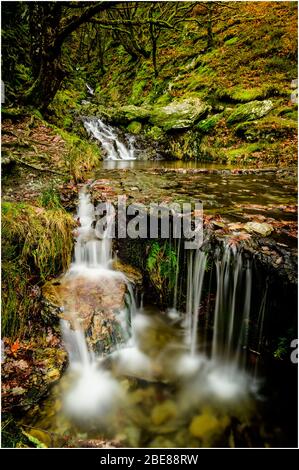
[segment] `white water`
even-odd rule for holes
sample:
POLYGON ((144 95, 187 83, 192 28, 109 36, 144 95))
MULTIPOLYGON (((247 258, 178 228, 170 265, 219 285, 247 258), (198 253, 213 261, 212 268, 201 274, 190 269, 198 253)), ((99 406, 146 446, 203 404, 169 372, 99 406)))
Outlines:
POLYGON ((106 155, 106 160, 111 160, 115 161, 120 160, 135 160, 134 136, 128 136, 126 144, 120 141, 114 128, 105 123, 100 119, 86 119, 84 122, 84 126, 88 134, 93 136, 97 140, 99 141, 106 155))
MULTIPOLYGON (((82 281, 88 287, 92 280, 92 287, 95 282, 104 285, 111 277, 127 284, 127 302, 130 312, 125 308, 115 314, 125 341, 129 341, 131 334, 131 329, 130 325, 132 318, 136 311, 136 306, 133 289, 131 285, 123 273, 111 269, 112 259, 112 233, 114 221, 114 212, 110 203, 106 203, 106 210, 105 223, 101 232, 95 228, 96 218, 96 212, 89 193, 84 187, 79 194, 79 201, 76 219, 78 224, 73 263, 65 277, 70 283, 74 282, 74 290, 76 286, 75 280, 79 278, 82 287, 82 281)), ((61 322, 62 335, 69 359, 69 372, 73 376, 71 385, 64 395, 64 409, 66 413, 77 420, 82 421, 96 416, 100 419, 105 419, 115 408, 115 403, 120 401, 123 394, 120 386, 110 373, 102 369, 98 358, 89 350, 86 339, 76 315, 76 311, 69 311, 68 314, 71 318, 72 328, 66 320, 61 322)), ((116 348, 121 346, 115 344, 116 348)))
POLYGON ((217 291, 215 307, 212 348, 212 359, 216 360, 220 359, 227 362, 233 361, 240 364, 242 361, 241 353, 243 349, 247 347, 248 335, 248 325, 250 313, 251 295, 251 266, 248 260, 246 264, 246 269, 243 268, 243 261, 242 254, 229 246, 225 246, 223 254, 220 254, 216 262, 217 291))
MULTIPOLYGON (((207 340, 208 334, 209 322, 205 321, 203 325, 199 325, 199 319, 203 286, 206 270, 207 255, 201 250, 187 252, 187 285, 185 331, 189 353, 184 354, 177 362, 177 374, 182 378, 195 380, 192 386, 193 389, 221 400, 227 400, 242 396, 249 392, 254 380, 245 371, 245 355, 241 353, 247 348, 250 313, 252 280, 252 272, 250 260, 244 261, 241 253, 226 244, 216 260, 216 277, 217 285, 214 317, 211 318, 213 335, 211 349, 207 340), (201 338, 205 338, 205 344, 198 344, 198 336, 199 332, 201 338)), ((259 322, 263 324, 263 313, 259 314, 259 322)), ((206 316, 208 312, 203 312, 206 316)))
POLYGON ((187 292, 186 313, 187 327, 186 331, 187 335, 187 342, 190 346, 190 350, 192 355, 196 354, 198 346, 198 324, 200 304, 201 300, 203 283, 205 273, 207 254, 200 250, 191 251, 188 253, 189 258, 187 284, 187 292))

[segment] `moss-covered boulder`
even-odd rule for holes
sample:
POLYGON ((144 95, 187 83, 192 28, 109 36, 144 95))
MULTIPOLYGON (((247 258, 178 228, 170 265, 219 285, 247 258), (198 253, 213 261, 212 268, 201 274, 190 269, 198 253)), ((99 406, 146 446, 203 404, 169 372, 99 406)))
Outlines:
POLYGON ((136 121, 132 121, 127 127, 128 132, 136 135, 140 134, 140 133, 142 130, 142 124, 140 122, 136 121))
POLYGON ((229 116, 227 120, 227 125, 231 125, 235 123, 246 121, 250 121, 262 118, 264 116, 270 112, 273 108, 273 104, 271 100, 265 100, 263 101, 253 101, 236 107, 233 111, 229 116))
POLYGON ((206 115, 209 110, 209 106, 198 98, 193 97, 191 98, 183 99, 174 101, 165 106, 157 106, 153 108, 149 119, 150 123, 167 131, 179 129, 187 129, 193 126, 198 120, 206 115))
POLYGON ((254 142, 260 140, 274 141, 277 139, 281 139, 291 137, 296 135, 297 129, 297 122, 294 120, 278 116, 274 116, 272 117, 267 117, 263 119, 255 121, 248 121, 240 123, 236 126, 234 131, 237 136, 249 142, 254 142))
POLYGON ((146 106, 140 107, 133 105, 129 105, 120 108, 113 113, 113 122, 121 124, 127 124, 133 121, 143 122, 148 120, 151 114, 151 108, 146 106))

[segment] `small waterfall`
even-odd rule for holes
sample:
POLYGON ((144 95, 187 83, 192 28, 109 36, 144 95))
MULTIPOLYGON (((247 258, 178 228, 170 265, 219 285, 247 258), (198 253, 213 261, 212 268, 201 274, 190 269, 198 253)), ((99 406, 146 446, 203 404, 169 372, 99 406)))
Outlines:
POLYGON ((106 159, 115 161, 118 160, 135 160, 135 153, 134 138, 131 134, 127 140, 126 145, 119 140, 115 129, 107 124, 106 124, 100 119, 86 119, 84 122, 84 126, 88 134, 93 136, 97 140, 99 141, 106 154, 106 159))
POLYGON ((114 214, 113 209, 110 203, 106 203, 106 224, 101 234, 94 228, 96 221, 96 215, 94 205, 92 204, 90 194, 84 188, 79 195, 79 202, 77 214, 77 221, 79 225, 77 231, 77 236, 75 245, 74 260, 71 267, 71 271, 78 271, 76 272, 98 269, 108 269, 112 259, 112 232, 114 220, 114 214))
POLYGON ((111 306, 108 307, 108 322, 111 321, 111 329, 115 322, 117 330, 117 335, 112 335, 113 349, 119 350, 128 344, 134 336, 132 329, 132 320, 136 313, 136 302, 132 286, 124 274, 111 268, 112 258, 112 238, 114 222, 114 209, 110 203, 106 203, 104 224, 103 222, 101 231, 96 224, 97 218, 97 212, 91 201, 91 195, 85 187, 80 191, 78 208, 76 218, 78 225, 73 263, 64 278, 68 289, 74 292, 74 301, 65 298, 64 309, 68 321, 61 320, 61 328, 65 346, 69 357, 69 371, 72 375, 72 384, 65 394, 64 399, 64 407, 66 412, 75 419, 81 421, 97 416, 102 417, 115 408, 115 404, 121 397, 121 388, 109 372, 102 369, 100 359, 89 348, 87 339, 81 326, 81 321, 77 308, 88 299, 92 301, 93 308, 99 303, 101 314, 104 315, 101 297, 103 288, 104 297, 109 296, 110 292, 105 285, 111 286, 113 299, 113 289, 122 284, 126 284, 125 303, 124 307, 120 305, 111 312, 111 306))
POLYGON ((186 310, 187 318, 187 326, 186 330, 187 336, 187 342, 190 346, 191 355, 196 355, 198 344, 198 324, 200 304, 202 295, 203 282, 205 273, 207 256, 206 253, 198 249, 195 252, 190 250, 187 255, 188 259, 187 293, 186 310))
POLYGON ((219 360, 240 362, 241 358, 240 355, 242 348, 247 347, 248 333, 248 325, 250 313, 251 291, 251 266, 248 259, 244 270, 242 253, 229 246, 225 246, 223 254, 219 253, 216 263, 216 269, 217 287, 213 329, 212 352, 212 359, 219 360))

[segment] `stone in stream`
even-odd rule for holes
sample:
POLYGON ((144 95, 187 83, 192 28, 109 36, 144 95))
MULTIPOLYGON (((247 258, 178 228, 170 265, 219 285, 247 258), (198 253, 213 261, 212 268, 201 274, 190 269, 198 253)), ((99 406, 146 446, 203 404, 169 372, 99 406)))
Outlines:
POLYGON ((249 222, 244 225, 245 230, 250 233, 256 233, 264 237, 270 235, 274 229, 273 228, 270 224, 266 223, 253 222, 249 222))
POLYGON ((43 289, 43 297, 56 306, 63 306, 60 317, 69 320, 74 327, 77 322, 85 333, 92 348, 102 352, 109 350, 110 345, 115 342, 119 335, 119 326, 116 316, 117 312, 124 308, 125 295, 126 291, 126 284, 124 279, 119 273, 111 271, 112 276, 103 274, 87 280, 85 276, 66 276, 58 281, 46 283, 43 289))

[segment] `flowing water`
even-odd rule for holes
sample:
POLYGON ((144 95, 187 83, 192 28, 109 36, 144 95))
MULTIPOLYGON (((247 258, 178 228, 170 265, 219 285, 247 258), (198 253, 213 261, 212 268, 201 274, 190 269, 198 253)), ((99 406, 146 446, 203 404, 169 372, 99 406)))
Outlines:
POLYGON ((104 151, 105 155, 105 159, 109 161, 128 161, 135 160, 134 136, 130 135, 126 136, 126 142, 122 142, 119 137, 117 131, 113 127, 108 125, 104 123, 101 119, 89 118, 84 121, 84 126, 88 134, 94 137, 98 141, 99 141, 104 151))
POLYGON ((255 321, 252 310, 252 263, 242 252, 227 244, 218 247, 212 255, 204 249, 184 250, 181 241, 174 241, 177 263, 175 267, 175 280, 169 308, 162 312, 150 305, 137 304, 133 283, 129 282, 124 273, 113 270, 112 232, 114 220, 111 205, 106 203, 104 228, 99 232, 96 225, 98 212, 92 203, 90 193, 84 187, 79 196, 74 257, 73 263, 56 288, 60 296, 65 318, 61 323, 62 333, 69 360, 68 369, 38 414, 27 418, 27 425, 47 430, 54 436, 53 446, 89 446, 91 442, 108 442, 112 445, 138 447, 207 447, 264 446, 276 437, 264 430, 262 417, 259 410, 261 380, 257 362, 252 368, 248 363, 248 334, 250 322, 257 321, 257 353, 261 350, 267 300, 267 288, 262 297, 255 321), (186 260, 187 282, 181 282, 180 272, 182 259, 186 260), (211 280, 215 274, 214 299, 211 280), (184 311, 180 307, 184 296, 186 300, 184 311))

